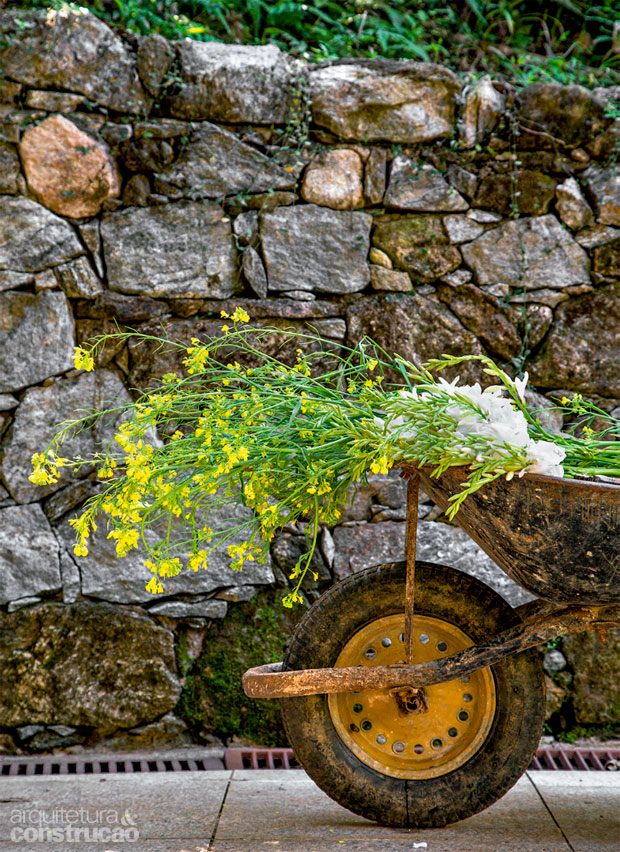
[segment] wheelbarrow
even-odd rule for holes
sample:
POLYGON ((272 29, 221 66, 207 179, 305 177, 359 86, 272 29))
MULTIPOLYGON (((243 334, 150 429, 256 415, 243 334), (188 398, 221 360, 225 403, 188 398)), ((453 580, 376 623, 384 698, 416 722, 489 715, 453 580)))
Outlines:
POLYGON ((497 593, 477 579, 449 567, 415 560, 419 484, 445 512, 467 476, 467 468, 451 468, 436 479, 429 468, 403 463, 400 474, 407 479, 406 561, 371 567, 347 577, 326 591, 304 615, 287 645, 284 661, 252 668, 242 677, 246 695, 257 698, 280 698, 285 728, 293 749, 309 776, 331 797, 349 810, 387 826, 437 827, 469 817, 500 799, 525 771, 539 743, 545 716, 545 693, 541 656, 535 646, 574 632, 620 627, 620 484, 528 474, 509 482, 500 478, 467 497, 456 516, 460 525, 517 584, 538 597, 514 610, 497 593))

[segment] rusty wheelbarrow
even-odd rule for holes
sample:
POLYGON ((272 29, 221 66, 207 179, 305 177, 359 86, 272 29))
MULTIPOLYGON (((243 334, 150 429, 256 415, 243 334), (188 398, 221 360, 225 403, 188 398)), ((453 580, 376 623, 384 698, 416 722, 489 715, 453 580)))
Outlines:
POLYGON ((509 576, 538 599, 515 609, 481 581, 446 566, 415 561, 418 492, 419 484, 446 511, 449 497, 459 491, 468 471, 453 467, 436 479, 429 468, 402 463, 402 475, 408 480, 406 561, 372 567, 348 577, 329 589, 305 614, 289 642, 283 662, 254 667, 243 676, 244 690, 252 697, 281 699, 284 723, 291 744, 306 771, 328 795, 355 813, 389 826, 437 827, 469 817, 498 800, 524 773, 538 745, 546 710, 541 656, 534 647, 572 632, 620 627, 620 484, 530 475, 508 482, 500 478, 466 498, 456 517, 460 525, 509 576))

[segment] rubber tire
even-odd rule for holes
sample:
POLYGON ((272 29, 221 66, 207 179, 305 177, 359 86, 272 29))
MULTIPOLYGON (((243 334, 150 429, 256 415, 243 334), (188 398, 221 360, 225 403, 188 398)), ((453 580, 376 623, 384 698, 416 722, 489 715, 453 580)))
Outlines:
MULTIPOLYGON (((507 658, 491 668, 496 685, 496 709, 490 732, 477 753, 466 764, 440 777, 422 780, 399 779, 384 775, 361 762, 339 738, 330 716, 326 694, 281 699, 283 721, 291 745, 307 773, 324 792, 348 810, 381 824, 394 827, 439 827, 470 817, 494 803, 513 786, 526 769, 538 745, 545 716, 545 696, 542 664, 536 648, 507 658)), ((305 614, 288 643, 283 670, 332 667, 344 645, 358 630, 376 619, 403 611, 406 564, 399 562, 369 568, 348 577, 329 589, 305 614)), ((421 614, 442 618, 462 629, 477 644, 520 621, 516 613, 498 594, 475 578, 448 567, 418 561, 416 565, 415 610, 421 614)))

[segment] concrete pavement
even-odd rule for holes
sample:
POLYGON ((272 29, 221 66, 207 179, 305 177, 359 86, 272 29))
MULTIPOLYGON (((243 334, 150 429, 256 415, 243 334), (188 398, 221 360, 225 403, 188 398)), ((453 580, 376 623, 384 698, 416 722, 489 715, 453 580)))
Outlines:
POLYGON ((435 830, 399 830, 383 828, 354 815, 328 799, 302 771, 264 770, 225 771, 9 778, 0 780, 0 851, 40 852, 44 849, 87 852, 267 852, 407 852, 418 849, 433 852, 616 852, 620 849, 620 772, 528 772, 508 794, 491 808, 459 824, 435 830))

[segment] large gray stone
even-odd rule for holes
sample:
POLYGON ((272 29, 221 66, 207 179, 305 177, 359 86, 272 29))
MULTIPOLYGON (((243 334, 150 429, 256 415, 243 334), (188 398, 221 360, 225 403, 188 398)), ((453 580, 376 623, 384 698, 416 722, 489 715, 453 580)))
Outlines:
POLYGON ((371 217, 363 212, 336 211, 314 205, 278 208, 271 213, 261 214, 260 234, 270 290, 283 291, 294 289, 330 293, 351 293, 361 290, 369 283, 370 275, 367 262, 371 217))
MULTIPOLYGON (((516 606, 531 599, 531 595, 518 587, 481 549, 464 531, 442 523, 420 522, 418 526, 416 559, 453 567, 479 579, 499 592, 511 605, 516 606)), ((365 568, 391 561, 399 561, 405 558, 405 522, 386 521, 382 523, 337 527, 333 534, 336 550, 333 566, 334 572, 340 579, 365 568)))
POLYGON ((52 725, 91 726, 103 733, 151 721, 174 708, 180 693, 180 684, 175 671, 174 636, 142 612, 105 605, 80 602, 68 606, 54 603, 27 608, 10 615, 0 614, 0 667, 3 673, 3 688, 0 692, 0 725, 12 726, 37 723, 52 725))
POLYGON ((235 252, 230 223, 221 221, 226 218, 220 206, 207 203, 185 201, 160 207, 130 209, 103 215, 101 232, 110 288, 123 293, 149 296, 227 298, 235 292, 235 252))
MULTIPOLYGON (((404 293, 396 299, 388 295, 369 296, 351 305, 347 310, 348 346, 354 346, 365 336, 371 337, 387 352, 400 355, 407 360, 418 364, 445 353, 455 355, 476 355, 482 353, 480 343, 459 321, 450 310, 435 297, 404 293)), ((460 375, 463 381, 479 381, 481 376, 479 368, 473 363, 459 365, 452 374, 450 370, 443 371, 442 375, 460 375)), ((387 370, 388 379, 403 384, 403 378, 400 372, 387 370)))
POLYGON ((16 390, 36 383, 73 367, 74 338, 73 320, 64 292, 44 291, 34 295, 30 293, 17 291, 0 292, 0 392, 16 390))
POLYGON ((5 270, 1 270, 0 273, 0 292, 9 289, 20 287, 24 285, 34 284, 35 279, 35 273, 14 272, 5 270))
POLYGON ((102 21, 83 7, 72 7, 67 4, 60 9, 40 10, 6 10, 0 18, 0 65, 5 75, 33 87, 77 92, 102 105, 126 113, 141 113, 147 109, 147 102, 132 59, 119 37, 102 21))
POLYGON ((440 284, 438 288, 438 296, 447 305, 469 331, 473 334, 494 354, 505 360, 509 360, 519 355, 522 347, 522 341, 514 325, 508 318, 505 311, 501 309, 497 299, 468 282, 458 287, 453 287, 448 284, 440 284))
MULTIPOLYGON (((143 567, 148 554, 133 548, 125 557, 117 558, 114 539, 107 539, 106 519, 102 518, 97 530, 89 540, 89 556, 73 556, 80 569, 83 595, 118 603, 159 603, 161 599, 146 591, 145 586, 152 576, 149 569, 143 567)), ((166 581, 165 595, 202 595, 219 588, 245 584, 252 585, 270 584, 274 581, 270 558, 263 562, 246 562, 240 572, 231 570, 227 547, 231 544, 240 544, 247 539, 246 533, 240 531, 231 536, 223 547, 217 549, 209 556, 207 570, 201 569, 197 572, 185 570, 175 577, 166 581)), ((240 506, 212 513, 208 523, 215 529, 222 527, 231 519, 236 525, 249 517, 249 511, 240 506)), ((58 526, 57 533, 65 549, 73 553, 75 534, 73 528, 65 521, 58 526)), ((158 540, 154 532, 146 531, 147 541, 151 546, 158 540)))
POLYGON ((465 261, 475 272, 478 284, 485 285, 503 283, 515 288, 530 290, 541 288, 561 289, 577 284, 589 284, 589 263, 587 254, 572 238, 552 214, 539 217, 507 222, 485 233, 472 242, 461 247, 465 261))
POLYGON ((620 363, 618 357, 620 350, 620 283, 599 288, 595 292, 567 300, 556 309, 554 323, 538 355, 528 367, 531 381, 534 385, 547 388, 564 388, 589 394, 598 394, 615 398, 620 397, 620 363))
POLYGON ((67 222, 32 200, 22 197, 0 197, 0 270, 10 270, 16 272, 36 272, 62 263, 84 253, 74 230, 67 222))
POLYGON ((341 137, 366 141, 385 141, 413 143, 451 135, 454 129, 455 96, 462 87, 455 74, 442 66, 413 62, 402 63, 388 60, 344 61, 311 71, 312 113, 315 122, 341 137))
POLYGON ((402 210, 423 211, 429 212, 438 211, 456 211, 467 210, 469 206, 463 197, 451 186, 433 166, 425 164, 404 155, 398 155, 393 159, 389 183, 384 201, 386 207, 402 210))
MULTIPOLYGON (((482 354, 480 343, 436 297, 427 297, 416 294, 402 294, 396 299, 388 295, 369 296, 352 304, 346 314, 348 332, 347 345, 353 347, 365 336, 371 337, 386 352, 397 354, 414 363, 421 363, 444 353, 456 355, 482 354)), ((444 376, 460 374, 462 381, 480 380, 481 374, 478 366, 471 362, 443 372, 444 376)), ((389 380, 403 384, 402 373, 388 370, 386 374, 389 380)))
MULTIPOLYGON (((129 402, 130 398, 125 388, 116 375, 109 371, 102 370, 83 374, 74 377, 61 379, 48 387, 27 389, 2 446, 3 455, 0 469, 12 497, 19 503, 26 503, 38 500, 61 489, 70 482, 75 475, 67 468, 59 470, 58 483, 41 486, 30 482, 28 478, 32 471, 30 460, 33 454, 44 449, 58 430, 60 424, 67 420, 82 417, 86 411, 91 411, 129 402)), ((80 455, 85 458, 95 452, 100 442, 110 439, 113 435, 113 426, 102 419, 91 429, 86 428, 67 439, 57 451, 59 455, 70 458, 80 455)), ((91 468, 82 468, 79 475, 83 475, 91 468)))
POLYGON ((16 506, 0 509, 0 604, 45 592, 58 592, 62 585, 60 568, 58 543, 40 506, 35 504, 27 506, 16 506))
POLYGON ((297 79, 304 76, 303 64, 284 54, 275 44, 257 45, 223 44, 215 41, 205 42, 186 40, 177 44, 182 82, 177 94, 169 98, 168 105, 172 115, 193 120, 208 119, 227 123, 282 124, 288 119, 297 79))
POLYGON ((232 133, 207 122, 201 122, 190 131, 188 127, 188 138, 176 160, 166 169, 157 174, 154 184, 156 192, 162 192, 173 197, 217 198, 246 193, 260 193, 272 190, 285 190, 295 188, 295 176, 256 149, 242 142, 232 133))
POLYGON ((601 169, 591 165, 583 174, 588 189, 592 197, 599 222, 605 225, 613 225, 620 226, 620 176, 616 167, 601 169))

